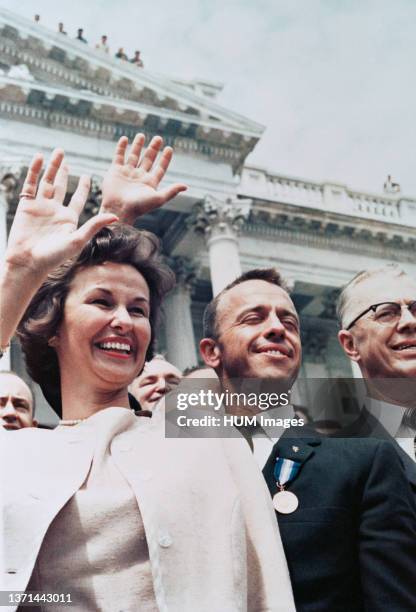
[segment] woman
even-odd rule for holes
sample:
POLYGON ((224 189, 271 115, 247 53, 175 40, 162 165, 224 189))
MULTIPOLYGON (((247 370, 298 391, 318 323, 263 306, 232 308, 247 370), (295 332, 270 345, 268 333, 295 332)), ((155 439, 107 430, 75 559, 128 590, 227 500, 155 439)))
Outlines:
MULTIPOLYGON (((149 357, 160 300, 172 284, 171 273, 159 262, 155 237, 124 226, 105 227, 117 220, 114 209, 125 219, 160 205, 185 187, 178 184, 160 192, 156 190, 170 162, 171 150, 165 150, 155 165, 162 139, 154 139, 141 159, 143 136, 137 136, 125 163, 126 138, 117 145, 115 160, 103 184, 103 213, 76 230, 78 218, 88 193, 88 181, 83 177, 68 207, 62 206, 68 175, 61 151, 56 151, 37 188, 42 162, 37 156, 29 170, 10 235, 5 265, 0 283, 1 345, 4 349, 20 319, 20 334, 31 374, 54 399, 54 406, 64 419, 55 431, 28 429, 11 434, 1 431, 2 460, 12 467, 2 480, 5 591, 27 590, 64 596, 52 609, 63 610, 70 596, 73 610, 134 611, 170 610, 174 612, 260 610, 289 612, 294 609, 288 573, 279 536, 265 486, 243 440, 165 439, 160 419, 137 418, 129 408, 127 388, 149 357)), ((10 610, 16 610, 18 601, 10 601, 10 610)))

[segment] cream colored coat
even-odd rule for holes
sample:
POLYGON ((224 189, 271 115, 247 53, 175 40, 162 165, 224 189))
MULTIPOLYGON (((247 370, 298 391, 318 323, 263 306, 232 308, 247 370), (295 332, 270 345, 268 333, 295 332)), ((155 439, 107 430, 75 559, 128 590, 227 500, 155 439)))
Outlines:
POLYGON ((182 612, 220 612, 261 611, 290 612, 295 611, 288 571, 274 513, 266 486, 245 441, 240 439, 165 439, 161 419, 137 418, 131 411, 121 408, 109 408, 91 417, 82 424, 53 431, 28 429, 12 432, 0 431, 1 465, 8 466, 1 476, 1 496, 3 503, 3 571, 2 590, 25 590, 29 580, 47 529, 60 510, 85 481, 92 462, 98 419, 108 419, 107 433, 113 459, 133 490, 140 508, 147 539, 157 605, 161 611, 182 612))

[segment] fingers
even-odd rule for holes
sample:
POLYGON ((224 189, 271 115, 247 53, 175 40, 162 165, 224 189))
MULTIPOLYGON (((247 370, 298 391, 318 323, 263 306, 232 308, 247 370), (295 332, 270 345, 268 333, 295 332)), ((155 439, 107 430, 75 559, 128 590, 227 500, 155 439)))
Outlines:
POLYGON ((144 134, 140 133, 135 135, 135 137, 132 143, 131 149, 126 163, 134 168, 137 167, 145 140, 144 134))
POLYGON ((76 246, 77 250, 81 250, 86 243, 99 231, 104 227, 110 224, 118 221, 118 217, 116 215, 109 213, 101 213, 96 215, 90 219, 79 228, 72 234, 72 242, 74 246, 76 246))
POLYGON ((33 158, 29 166, 28 170, 22 189, 22 193, 25 193, 29 196, 34 198, 36 197, 37 185, 40 173, 42 168, 43 162, 43 156, 40 154, 36 154, 33 158))
POLYGON ((113 163, 117 164, 124 165, 125 161, 125 155, 128 144, 128 139, 125 135, 119 139, 119 140, 116 146, 114 155, 113 159, 113 163))
POLYGON ((80 178, 78 185, 72 197, 68 206, 74 210, 79 217, 85 205, 86 200, 87 200, 90 188, 90 178, 83 174, 80 178))
POLYGON ((163 178, 170 164, 173 154, 173 149, 170 147, 165 147, 161 155, 157 165, 153 171, 153 175, 155 179, 157 186, 163 178))
POLYGON ((54 197, 58 202, 63 203, 67 191, 68 181, 68 177, 69 171, 68 166, 63 162, 60 167, 56 176, 55 183, 55 190, 54 197))
POLYGON ((140 168, 146 171, 150 170, 163 144, 163 139, 159 136, 154 136, 148 146, 145 152, 142 160, 140 164, 140 168))
POLYGON ((64 151, 61 149, 55 149, 52 154, 51 158, 43 176, 39 184, 39 194, 47 198, 53 198, 55 189, 54 186, 54 182, 63 160, 64 156, 64 151))
POLYGON ((179 193, 187 190, 189 188, 184 184, 174 184, 158 192, 158 206, 161 206, 178 195, 179 193))

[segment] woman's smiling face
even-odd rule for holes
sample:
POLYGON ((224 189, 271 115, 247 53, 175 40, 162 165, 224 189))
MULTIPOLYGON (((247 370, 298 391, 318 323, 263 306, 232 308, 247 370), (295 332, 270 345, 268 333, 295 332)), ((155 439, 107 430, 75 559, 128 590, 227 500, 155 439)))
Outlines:
POLYGON ((82 388, 86 384, 104 391, 111 391, 128 385, 142 369, 146 353, 151 337, 149 288, 143 276, 132 265, 107 262, 100 265, 82 268, 75 274, 65 303, 63 320, 53 345, 56 349, 62 378, 68 380, 68 373, 71 372, 69 379, 82 382, 82 388))

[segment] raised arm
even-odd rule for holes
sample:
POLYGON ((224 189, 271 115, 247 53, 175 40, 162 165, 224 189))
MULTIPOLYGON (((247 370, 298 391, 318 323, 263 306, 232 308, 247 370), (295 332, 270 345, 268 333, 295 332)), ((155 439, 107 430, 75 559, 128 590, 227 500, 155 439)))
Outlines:
POLYGON ((162 151, 163 139, 159 136, 153 137, 146 149, 144 149, 145 135, 140 133, 135 136, 126 161, 126 154, 128 143, 128 138, 124 136, 120 138, 116 146, 114 157, 111 165, 103 180, 101 212, 115 213, 122 222, 133 225, 138 217, 159 207, 175 197, 179 193, 187 189, 187 185, 176 183, 165 188, 159 189, 160 184, 170 164, 173 152, 171 147, 165 147, 162 151))
POLYGON ((0 275, 0 349, 6 348, 29 302, 48 274, 65 260, 79 253, 87 241, 104 226, 118 219, 114 214, 97 215, 78 228, 78 222, 89 192, 90 181, 88 177, 82 176, 71 200, 68 206, 63 205, 68 179, 68 169, 64 162, 64 154, 62 150, 56 149, 53 154, 42 178, 39 182, 43 161, 42 155, 36 155, 30 165, 10 232, 5 259, 1 264, 0 275))

